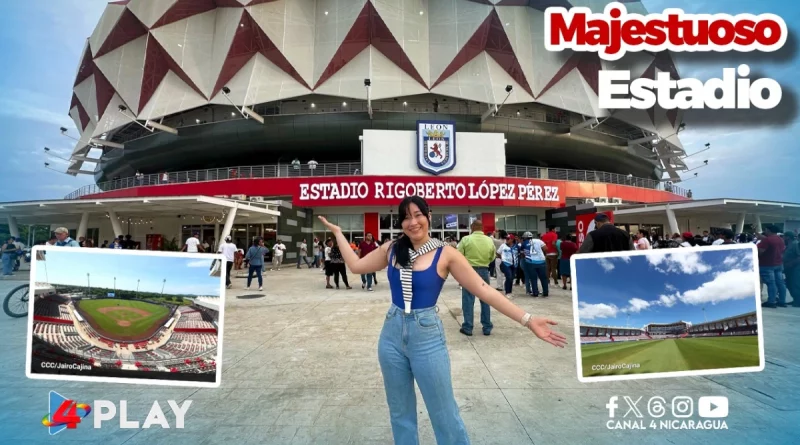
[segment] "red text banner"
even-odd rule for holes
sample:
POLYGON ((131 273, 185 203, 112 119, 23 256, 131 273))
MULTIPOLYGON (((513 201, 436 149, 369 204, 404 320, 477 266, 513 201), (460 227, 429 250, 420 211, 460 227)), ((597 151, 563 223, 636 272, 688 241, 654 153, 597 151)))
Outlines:
POLYGON ((321 178, 317 180, 305 180, 298 183, 299 190, 294 196, 293 202, 298 205, 312 207, 316 206, 367 205, 395 205, 405 197, 414 195, 421 196, 432 205, 462 205, 541 207, 557 207, 565 203, 564 189, 562 185, 548 181, 536 181, 513 178, 454 178, 450 177, 432 178, 354 177, 356 178, 321 178))

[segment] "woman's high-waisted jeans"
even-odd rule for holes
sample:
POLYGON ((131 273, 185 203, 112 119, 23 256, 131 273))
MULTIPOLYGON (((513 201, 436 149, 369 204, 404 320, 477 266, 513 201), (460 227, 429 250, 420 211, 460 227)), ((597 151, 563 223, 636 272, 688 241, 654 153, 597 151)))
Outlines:
POLYGON ((378 353, 389 409, 395 445, 415 445, 419 443, 414 381, 416 380, 429 414, 438 445, 458 445, 469 444, 469 439, 453 392, 450 363, 443 326, 435 307, 413 310, 409 315, 393 304, 387 314, 378 345, 378 353))

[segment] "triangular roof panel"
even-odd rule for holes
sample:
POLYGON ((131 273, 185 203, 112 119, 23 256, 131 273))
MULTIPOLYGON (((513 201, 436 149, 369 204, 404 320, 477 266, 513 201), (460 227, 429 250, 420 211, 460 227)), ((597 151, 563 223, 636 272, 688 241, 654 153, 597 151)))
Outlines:
POLYGON ((136 114, 139 109, 140 97, 142 88, 143 70, 146 46, 149 37, 145 35, 114 50, 94 60, 95 65, 105 76, 129 108, 130 112, 136 114))
POLYGON ((108 4, 105 9, 98 23, 89 38, 89 43, 93 51, 92 55, 97 57, 97 54, 117 24, 120 18, 127 8, 123 5, 115 4, 108 4))
POLYGON ((176 4, 178 0, 131 0, 127 8, 149 29, 153 27, 159 19, 166 14, 171 7, 176 4))
POLYGON ((212 59, 208 56, 213 52, 214 38, 213 32, 216 21, 216 10, 211 10, 162 26, 151 31, 151 33, 175 62, 198 87, 204 95, 209 96, 216 81, 216 76, 211 73, 212 59))
POLYGON ((125 7, 118 20, 106 38, 97 47, 90 40, 90 45, 93 49, 95 58, 99 57, 147 34, 148 30, 141 22, 128 8, 125 7))
POLYGON ((167 70, 162 80, 158 85, 150 99, 143 108, 138 117, 143 120, 150 119, 157 119, 164 116, 199 107, 207 103, 206 99, 190 86, 178 75, 173 70, 167 70))
MULTIPOLYGON (((365 0, 328 0, 317 3, 315 19, 313 76, 313 82, 308 85, 320 85, 319 79, 330 65, 335 54, 340 51, 346 36, 353 28, 355 22, 364 12, 365 0)), ((353 57, 367 46, 362 45, 357 51, 346 51, 353 57)), ((340 66, 345 65, 341 62, 340 66)))
MULTIPOLYGON (((442 80, 444 72, 455 58, 464 51, 468 51, 475 56, 480 52, 464 48, 484 23, 493 9, 492 4, 483 4, 458 0, 441 0, 428 3, 429 13, 429 31, 428 36, 430 44, 429 54, 430 60, 430 72, 429 85, 433 86, 437 80, 442 80)), ((450 74, 458 69, 457 66, 450 74)))

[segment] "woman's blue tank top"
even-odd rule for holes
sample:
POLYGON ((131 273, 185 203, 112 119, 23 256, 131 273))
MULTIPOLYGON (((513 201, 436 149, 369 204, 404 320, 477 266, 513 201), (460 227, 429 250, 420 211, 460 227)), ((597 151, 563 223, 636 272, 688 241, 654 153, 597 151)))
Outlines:
MULTIPOLYGON (((438 275, 437 268, 438 263, 443 247, 436 250, 435 256, 431 264, 427 269, 420 271, 413 271, 412 276, 412 282, 413 296, 411 309, 423 309, 435 306, 445 281, 438 275)), ((400 270, 393 265, 394 253, 394 248, 390 252, 388 272, 387 273, 390 286, 393 304, 402 309, 405 307, 400 276, 400 270)))

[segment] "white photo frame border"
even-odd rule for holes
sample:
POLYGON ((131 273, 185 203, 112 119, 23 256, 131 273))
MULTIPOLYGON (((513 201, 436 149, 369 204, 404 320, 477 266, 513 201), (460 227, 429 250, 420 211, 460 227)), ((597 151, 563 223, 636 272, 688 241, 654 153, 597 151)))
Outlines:
POLYGON ((758 254, 755 244, 742 244, 694 247, 688 248, 636 250, 613 252, 573 254, 570 259, 572 291, 573 315, 576 357, 576 369, 578 380, 583 383, 605 382, 612 381, 646 379, 732 374, 760 372, 764 370, 765 364, 764 335, 761 301, 762 294, 759 271, 758 254), (577 273, 576 260, 628 257, 633 256, 645 256, 649 253, 656 252, 661 253, 665 250, 669 252, 675 250, 683 252, 688 251, 704 252, 715 251, 744 251, 749 250, 752 254, 752 260, 755 276, 754 289, 758 327, 759 366, 744 367, 649 373, 583 377, 580 335, 579 292, 578 283, 575 278, 577 273))

